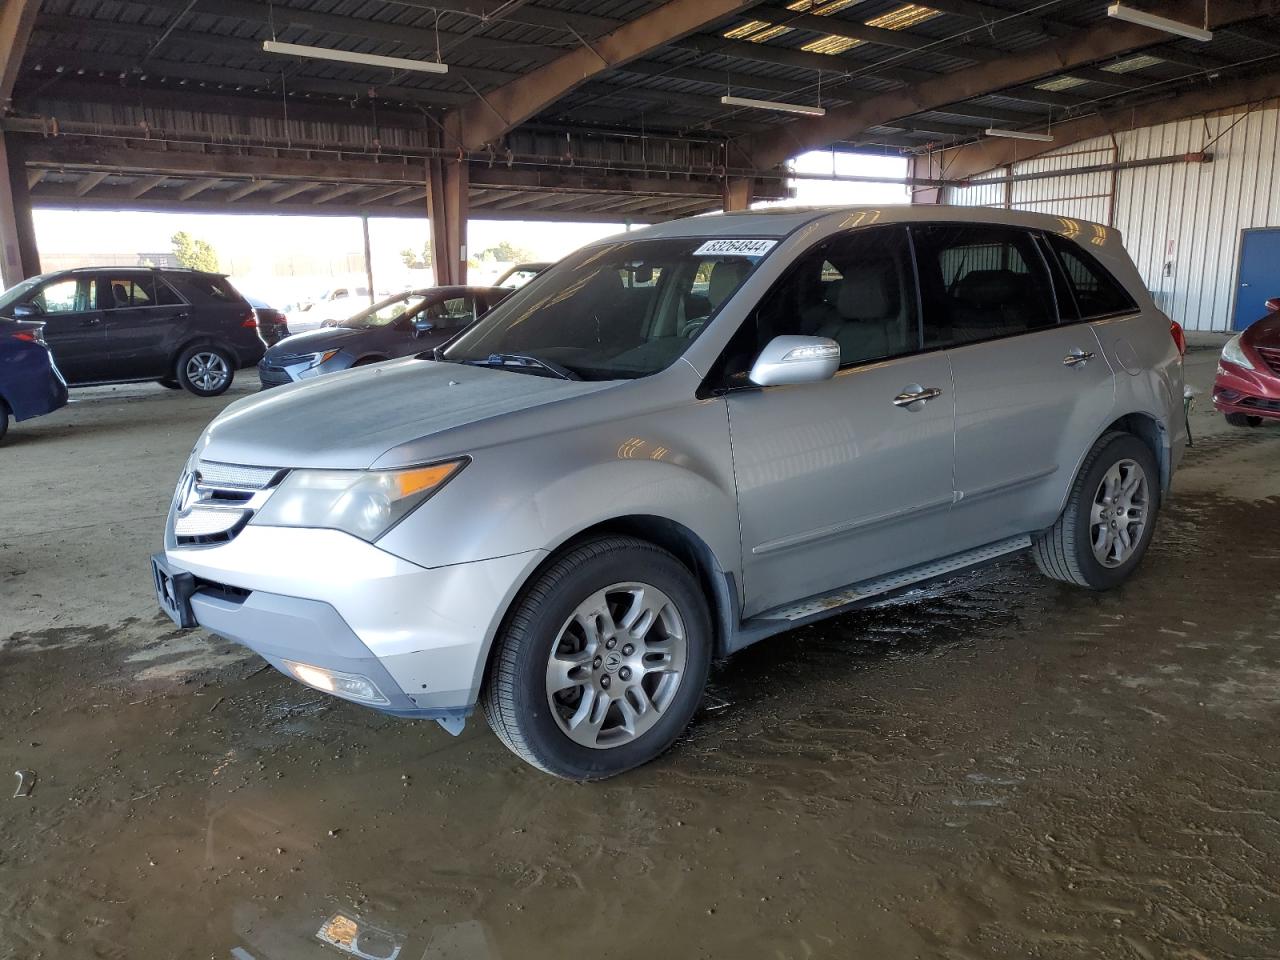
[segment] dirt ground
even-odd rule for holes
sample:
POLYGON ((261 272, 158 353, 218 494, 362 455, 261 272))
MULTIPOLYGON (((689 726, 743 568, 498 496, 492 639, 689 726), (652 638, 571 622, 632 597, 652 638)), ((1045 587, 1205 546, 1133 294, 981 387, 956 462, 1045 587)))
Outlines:
MULTIPOLYGON (((1259 958, 1280 956, 1280 428, 1229 431, 1203 402, 1192 423, 1197 436, 1141 573, 1121 590, 1099 596, 1042 580, 1025 558, 968 576, 926 596, 777 637, 718 665, 704 706, 687 735, 659 762, 608 783, 580 787, 544 777, 515 760, 477 720, 456 740, 432 724, 399 721, 308 691, 217 638, 177 635, 154 607, 147 566, 178 471, 199 430, 224 402, 255 387, 251 373, 222 401, 204 401, 151 386, 80 391, 64 412, 14 427, 0 451, 0 769, 36 771, 34 793, 24 800, 0 793, 0 957, 231 957, 242 960, 341 956, 315 934, 337 912, 361 923, 363 954, 404 960, 591 957, 860 958, 1259 958)), ((1215 356, 1190 354, 1189 379, 1206 390, 1215 356)))

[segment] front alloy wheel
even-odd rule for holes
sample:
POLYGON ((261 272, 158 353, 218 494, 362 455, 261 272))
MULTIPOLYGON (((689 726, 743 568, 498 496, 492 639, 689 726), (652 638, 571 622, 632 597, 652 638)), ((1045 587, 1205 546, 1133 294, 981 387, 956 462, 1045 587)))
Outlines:
POLYGON ((561 730, 574 742, 593 749, 606 749, 628 743, 650 731, 672 703, 681 684, 686 660, 685 622, 669 596, 649 583, 617 583, 586 598, 564 625, 547 663, 546 687, 549 706, 561 730))
POLYGON ((664 752, 688 724, 699 702, 710 665, 711 631, 708 608, 698 582, 688 567, 666 550, 630 536, 603 536, 567 549, 541 570, 520 595, 498 638, 480 698, 486 718, 503 743, 530 765, 572 781, 602 779, 646 763, 664 752))

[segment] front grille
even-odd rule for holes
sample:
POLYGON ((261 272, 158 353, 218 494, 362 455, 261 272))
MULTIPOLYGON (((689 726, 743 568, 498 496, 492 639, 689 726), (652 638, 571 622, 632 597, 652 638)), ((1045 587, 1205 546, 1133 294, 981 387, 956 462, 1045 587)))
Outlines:
POLYGON ((1249 396, 1243 396, 1233 402, 1238 406, 1271 412, 1280 412, 1280 400, 1253 397, 1249 396))
POLYGON ((228 542, 238 534, 262 505, 287 471, 279 468, 250 466, 202 461, 182 476, 176 493, 173 534, 178 545, 203 545, 228 542))
POLYGON ((281 368, 304 362, 312 361, 314 355, 310 353, 304 354, 296 354, 276 355, 263 362, 267 365, 276 368, 281 368))
POLYGON ((285 385, 294 382, 286 372, 259 365, 259 376, 261 385, 263 389, 285 385))
POLYGON ((1280 348, 1268 347, 1254 347, 1271 372, 1280 375, 1280 348))

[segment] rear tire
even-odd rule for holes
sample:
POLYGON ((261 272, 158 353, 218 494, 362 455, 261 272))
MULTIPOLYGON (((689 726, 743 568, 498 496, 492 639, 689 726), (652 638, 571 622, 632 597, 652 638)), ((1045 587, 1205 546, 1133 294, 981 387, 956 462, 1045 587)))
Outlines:
POLYGON ((688 724, 701 698, 710 664, 711 630, 707 605, 692 573, 670 553, 640 539, 611 536, 587 541, 558 557, 525 588, 500 632, 480 700, 487 720, 502 742, 524 761, 554 776, 577 781, 604 779, 643 764, 665 752, 688 724))
POLYGON ((214 397, 226 392, 234 379, 235 363, 234 358, 225 348, 212 345, 198 345, 189 348, 180 355, 176 365, 176 379, 181 387, 198 396, 205 397, 214 397))
POLYGON ((1111 589, 1126 580, 1141 562, 1154 531, 1160 499, 1159 472, 1155 458, 1145 443, 1129 433, 1111 432, 1099 439, 1085 459, 1074 482, 1065 507, 1055 524, 1035 540, 1032 553, 1041 572, 1050 578, 1096 590, 1111 589))
POLYGON ((1257 416, 1252 416, 1237 412, 1225 414, 1225 419, 1228 424, 1235 427, 1259 427, 1262 423, 1262 418, 1257 416))

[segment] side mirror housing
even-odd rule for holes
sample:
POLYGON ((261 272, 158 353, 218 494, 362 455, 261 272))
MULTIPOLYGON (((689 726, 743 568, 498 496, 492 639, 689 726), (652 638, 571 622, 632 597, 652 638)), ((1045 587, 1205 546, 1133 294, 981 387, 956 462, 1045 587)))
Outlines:
POLYGON ((750 381, 759 386, 776 386, 819 382, 832 378, 839 368, 841 352, 837 342, 828 338, 786 335, 776 337, 767 344, 755 362, 749 374, 750 381))
POLYGON ((16 304, 12 309, 12 316, 15 318, 25 318, 43 315, 43 312, 39 306, 33 303, 27 302, 16 304))
POLYGON ((423 334, 431 331, 436 327, 433 321, 424 317, 416 317, 413 321, 413 328, 416 334, 423 334))

